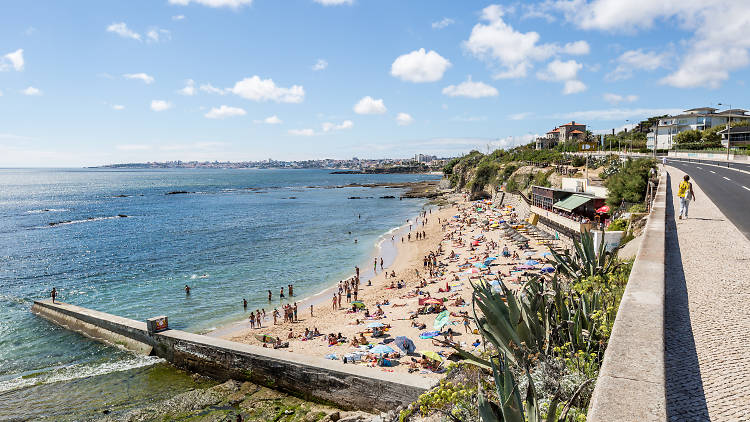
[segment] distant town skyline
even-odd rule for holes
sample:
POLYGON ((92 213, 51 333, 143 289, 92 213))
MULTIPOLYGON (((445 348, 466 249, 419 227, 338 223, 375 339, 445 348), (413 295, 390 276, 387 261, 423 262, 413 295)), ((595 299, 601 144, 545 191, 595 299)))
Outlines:
POLYGON ((33 2, 5 2, 0 20, 0 167, 71 167, 154 161, 258 161, 270 157, 281 160, 411 157, 420 153, 449 158, 474 149, 482 151, 528 143, 557 126, 575 119, 595 133, 610 133, 652 116, 677 113, 695 107, 745 107, 750 49, 744 29, 750 26, 750 10, 740 2, 725 0, 688 1, 550 0, 531 2, 499 2, 324 0, 135 0, 127 2, 82 1, 71 3, 46 0, 33 2))

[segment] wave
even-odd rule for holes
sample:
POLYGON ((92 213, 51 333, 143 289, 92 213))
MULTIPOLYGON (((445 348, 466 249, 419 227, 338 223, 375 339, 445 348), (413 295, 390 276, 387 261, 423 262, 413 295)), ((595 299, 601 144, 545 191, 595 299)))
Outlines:
POLYGON ((127 218, 129 216, 122 214, 114 216, 100 217, 90 217, 85 219, 75 220, 65 220, 56 222, 52 222, 48 223, 49 227, 64 225, 76 224, 88 222, 101 221, 106 220, 123 218, 127 218))
POLYGON ((159 357, 134 355, 125 359, 109 362, 89 364, 76 364, 23 374, 11 379, 0 380, 0 393, 45 384, 67 381, 129 370, 154 365, 165 361, 159 357))
POLYGON ((39 209, 29 210, 25 212, 28 214, 38 214, 52 212, 63 212, 70 211, 67 209, 55 209, 51 208, 49 209, 39 209))

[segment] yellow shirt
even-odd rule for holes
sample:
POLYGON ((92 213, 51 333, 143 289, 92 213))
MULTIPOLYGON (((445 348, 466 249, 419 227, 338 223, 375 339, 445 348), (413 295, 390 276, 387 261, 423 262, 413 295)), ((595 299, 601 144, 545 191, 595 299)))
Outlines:
POLYGON ((683 181, 679 184, 678 192, 678 196, 683 198, 687 196, 688 192, 692 190, 691 182, 683 181))

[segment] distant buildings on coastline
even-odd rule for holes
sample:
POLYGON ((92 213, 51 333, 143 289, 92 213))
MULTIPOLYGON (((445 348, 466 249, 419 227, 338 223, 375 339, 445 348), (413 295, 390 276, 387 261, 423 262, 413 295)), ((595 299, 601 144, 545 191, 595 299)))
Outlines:
POLYGON ((418 154, 413 158, 401 159, 360 159, 356 157, 346 160, 327 159, 313 160, 287 161, 270 159, 257 161, 228 162, 212 161, 181 161, 181 160, 161 162, 131 163, 104 165, 99 168, 219 168, 224 169, 231 168, 236 169, 255 168, 320 169, 355 170, 381 169, 395 167, 422 167, 426 170, 440 170, 445 163, 452 158, 438 158, 432 155, 418 154))
MULTIPOLYGON (((660 118, 657 125, 647 134, 647 148, 654 149, 654 140, 656 137, 656 145, 657 149, 672 149, 674 136, 681 132, 692 130, 704 130, 717 126, 726 124, 729 119, 733 121, 746 120, 750 118, 746 110, 740 109, 731 109, 723 111, 717 111, 718 109, 710 107, 702 107, 686 110, 681 114, 673 116, 665 116, 660 118)), ((739 141, 740 133, 733 128, 731 130, 732 145, 735 145, 735 141, 739 141)), ((722 144, 726 147, 726 131, 721 131, 722 139, 722 144)))

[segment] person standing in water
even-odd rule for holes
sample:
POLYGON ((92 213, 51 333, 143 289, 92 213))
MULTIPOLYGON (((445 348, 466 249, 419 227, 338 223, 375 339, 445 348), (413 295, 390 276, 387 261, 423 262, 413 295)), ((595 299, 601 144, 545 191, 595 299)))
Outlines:
POLYGON ((266 291, 268 292, 268 300, 269 302, 272 301, 272 294, 271 290, 266 291))
POLYGON ((244 297, 243 300, 243 307, 245 311, 247 308, 247 301, 244 297))
POLYGON ((189 296, 190 294, 190 287, 186 284, 184 289, 186 293, 186 296, 189 296))
POLYGON ((285 297, 284 292, 284 288, 283 286, 280 290, 280 299, 284 299, 285 297))
POLYGON ((384 262, 382 257, 380 257, 380 265, 382 271, 383 269, 384 262))

